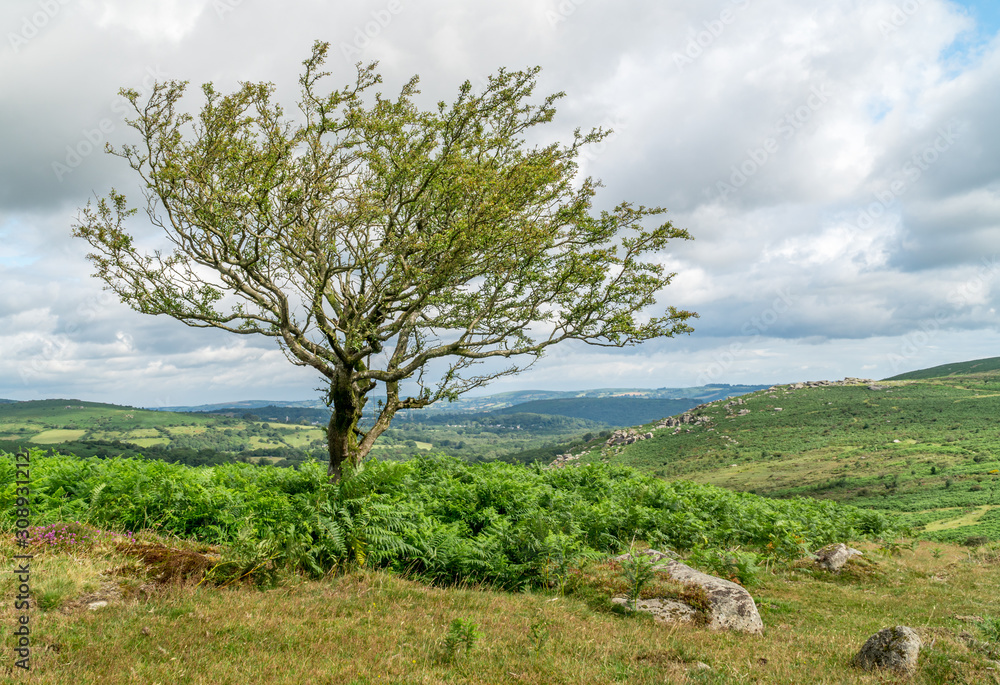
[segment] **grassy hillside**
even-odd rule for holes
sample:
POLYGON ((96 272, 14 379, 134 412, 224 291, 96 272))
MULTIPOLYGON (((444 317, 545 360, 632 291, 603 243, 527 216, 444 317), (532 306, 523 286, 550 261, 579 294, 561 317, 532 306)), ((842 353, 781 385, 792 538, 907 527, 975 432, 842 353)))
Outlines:
POLYGON ((885 380, 920 380, 953 376, 968 376, 1000 371, 1000 357, 995 357, 965 362, 953 363, 938 366, 897 375, 885 380))
MULTIPOLYGON (((889 381, 827 387, 781 386, 742 397, 743 404, 714 402, 692 412, 704 422, 654 430, 654 438, 603 451, 596 440, 580 459, 581 463, 610 459, 667 478, 680 478, 778 497, 806 495, 904 514, 904 520, 928 537, 941 540, 960 540, 979 535, 1000 540, 1000 429, 995 421, 1000 414, 1000 372, 979 372, 975 374, 918 381, 889 381)), ((655 429, 651 423, 640 430, 655 429)))
POLYGON ((606 398, 576 398, 537 400, 498 410, 495 414, 530 413, 574 417, 602 423, 613 427, 630 426, 656 420, 682 412, 695 406, 697 402, 691 399, 655 399, 624 397, 608 397, 606 398))
MULTIPOLYGON (((891 538, 883 516, 808 498, 783 502, 686 483, 666 483, 615 465, 544 471, 502 464, 470 465, 443 458, 374 466, 352 482, 330 487, 317 466, 295 470, 239 465, 199 468, 129 460, 87 460, 38 454, 31 455, 34 535, 27 551, 13 545, 7 518, 0 548, 6 555, 31 552, 31 681, 42 683, 442 683, 741 683, 885 683, 885 676, 855 671, 849 661, 869 635, 888 625, 914 625, 925 642, 913 685, 991 683, 991 659, 1000 654, 1000 545, 970 550, 946 544, 909 546, 891 538), (630 582, 619 566, 602 558, 637 539, 678 550, 688 563, 749 585, 766 626, 763 636, 746 637, 694 627, 670 628, 612 606, 608 598, 630 582), (827 541, 858 538, 865 555, 836 576, 818 570, 802 553, 827 541)), ((10 510, 15 496, 10 455, 0 460, 0 504, 10 510)), ((24 614, 5 601, 0 613, 10 627, 24 614)), ((16 594, 17 574, 0 577, 3 596, 16 594)), ((11 629, 2 640, 9 654, 16 639, 11 629)))

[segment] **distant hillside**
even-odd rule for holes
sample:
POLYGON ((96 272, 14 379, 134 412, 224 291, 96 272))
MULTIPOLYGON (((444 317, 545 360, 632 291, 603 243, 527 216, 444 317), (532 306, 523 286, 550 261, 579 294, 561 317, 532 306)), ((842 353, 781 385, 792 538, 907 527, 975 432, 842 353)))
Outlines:
POLYGON ((303 422, 325 424, 329 421, 331 413, 327 407, 318 408, 291 406, 270 405, 259 407, 247 407, 231 405, 204 412, 191 412, 195 413, 209 413, 241 418, 245 417, 255 420, 283 423, 298 424, 303 422))
POLYGON ((532 401, 497 410, 493 414, 525 413, 563 416, 590 420, 616 427, 621 426, 629 426, 654 421, 683 412, 697 405, 698 401, 691 399, 651 399, 627 397, 609 397, 605 398, 575 398, 532 401))
POLYGON ((1000 357, 994 357, 964 362, 952 363, 905 373, 885 379, 888 380, 919 380, 952 376, 977 374, 994 371, 1000 371, 1000 357))
POLYGON ((62 415, 68 410, 77 410, 81 409, 94 410, 131 410, 136 408, 129 406, 83 401, 76 399, 50 399, 46 400, 40 400, 0 402, 0 416, 13 417, 22 415, 29 416, 38 416, 62 415))
POLYGON ((0 404, 8 404, 15 403, 19 402, 17 400, 1 399, 0 400, 0 404))
MULTIPOLYGON (((770 385, 745 385, 711 384, 711 385, 680 388, 603 388, 575 391, 524 390, 506 392, 483 396, 461 396, 453 402, 441 401, 422 409, 424 413, 444 412, 451 413, 478 413, 498 410, 531 402, 546 400, 622 398, 672 400, 686 399, 695 400, 694 405, 741 395, 768 388, 770 385)), ((259 415, 261 410, 280 413, 282 409, 306 409, 327 411, 326 406, 319 400, 285 401, 259 400, 244 401, 188 406, 175 406, 150 408, 162 411, 191 412, 215 412, 234 413, 250 411, 259 415)), ((372 397, 369 404, 374 407, 380 397, 372 397)))
POLYGON ((238 401, 190 406, 177 405, 179 406, 151 407, 146 409, 158 411, 177 412, 226 412, 254 410, 262 408, 299 408, 322 409, 326 406, 319 400, 286 401, 264 400, 245 400, 238 401))

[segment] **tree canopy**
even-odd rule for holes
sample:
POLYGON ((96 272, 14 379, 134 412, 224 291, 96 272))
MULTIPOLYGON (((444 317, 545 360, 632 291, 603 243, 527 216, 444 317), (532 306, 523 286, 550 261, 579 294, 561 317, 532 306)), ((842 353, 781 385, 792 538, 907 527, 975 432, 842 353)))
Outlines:
POLYGON ((325 399, 333 411, 328 429, 331 478, 357 468, 397 411, 448 399, 530 366, 549 346, 570 340, 609 346, 626 346, 690 331, 691 312, 668 306, 662 316, 642 316, 674 275, 647 258, 688 233, 666 222, 651 228, 643 224, 666 210, 623 203, 610 211, 594 212, 592 202, 601 182, 578 175, 578 157, 584 146, 603 140, 609 130, 575 131, 570 142, 531 146, 524 140, 528 130, 552 120, 560 92, 532 102, 539 69, 497 72, 478 93, 467 81, 452 103, 421 110, 416 76, 392 100, 372 91, 381 81, 374 64, 358 65, 354 83, 328 93, 320 88, 328 45, 317 41, 301 75, 300 116, 287 118, 269 83, 242 83, 237 91, 223 95, 209 83, 201 87, 206 101, 196 116, 180 107, 188 82, 157 82, 145 103, 135 90, 122 90, 136 114, 126 122, 138 132, 142 143, 107 149, 128 162, 145 184, 147 217, 174 245, 168 252, 140 250, 128 225, 136 211, 116 189, 81 209, 72 233, 91 244, 95 276, 137 312, 169 315, 188 325, 272 337, 293 364, 312 367, 324 377, 325 399), (373 425, 361 424, 365 404, 379 395, 373 425))

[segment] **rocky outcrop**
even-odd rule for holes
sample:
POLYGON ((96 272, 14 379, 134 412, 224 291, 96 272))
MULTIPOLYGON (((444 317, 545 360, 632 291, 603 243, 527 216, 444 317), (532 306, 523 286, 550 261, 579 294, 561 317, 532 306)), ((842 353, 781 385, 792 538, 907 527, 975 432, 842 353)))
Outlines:
POLYGON ((653 437, 653 432, 648 432, 644 434, 640 434, 633 429, 623 429, 619 430, 615 430, 604 444, 609 447, 619 445, 628 445, 643 440, 649 439, 653 437))
POLYGON ((549 468, 562 468, 569 465, 573 462, 580 460, 580 455, 574 455, 570 453, 567 453, 556 456, 554 460, 549 464, 549 468))
POLYGON ((875 384, 875 380, 848 377, 840 381, 834 381, 824 380, 793 383, 786 386, 773 386, 766 391, 773 392, 783 389, 788 390, 796 390, 808 388, 844 386, 867 385, 871 385, 875 384))
POLYGON ((817 565, 826 570, 833 572, 839 572, 849 559, 854 557, 864 555, 861 551, 851 548, 841 542, 821 548, 815 554, 817 565))
POLYGON ((920 638, 914 630, 905 626, 897 626, 881 630, 867 640, 852 662, 854 666, 866 670, 874 670, 878 669, 889 670, 901 675, 912 675, 916 670, 919 651, 922 645, 920 638))
POLYGON ((679 432, 683 426, 695 426, 710 423, 712 419, 706 415, 696 415, 689 413, 684 413, 678 416, 669 417, 660 421, 656 427, 657 429, 670 428, 675 428, 675 433, 679 432))

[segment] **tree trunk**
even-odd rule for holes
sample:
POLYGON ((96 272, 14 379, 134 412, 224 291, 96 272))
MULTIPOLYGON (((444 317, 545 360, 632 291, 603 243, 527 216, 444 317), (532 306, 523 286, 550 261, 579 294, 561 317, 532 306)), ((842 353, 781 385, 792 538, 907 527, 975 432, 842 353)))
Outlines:
POLYGON ((333 409, 327 430, 329 457, 328 475, 331 481, 338 481, 356 471, 365 455, 360 448, 358 437, 358 425, 362 417, 362 411, 367 399, 359 395, 352 386, 348 373, 340 376, 332 383, 331 394, 333 409))

